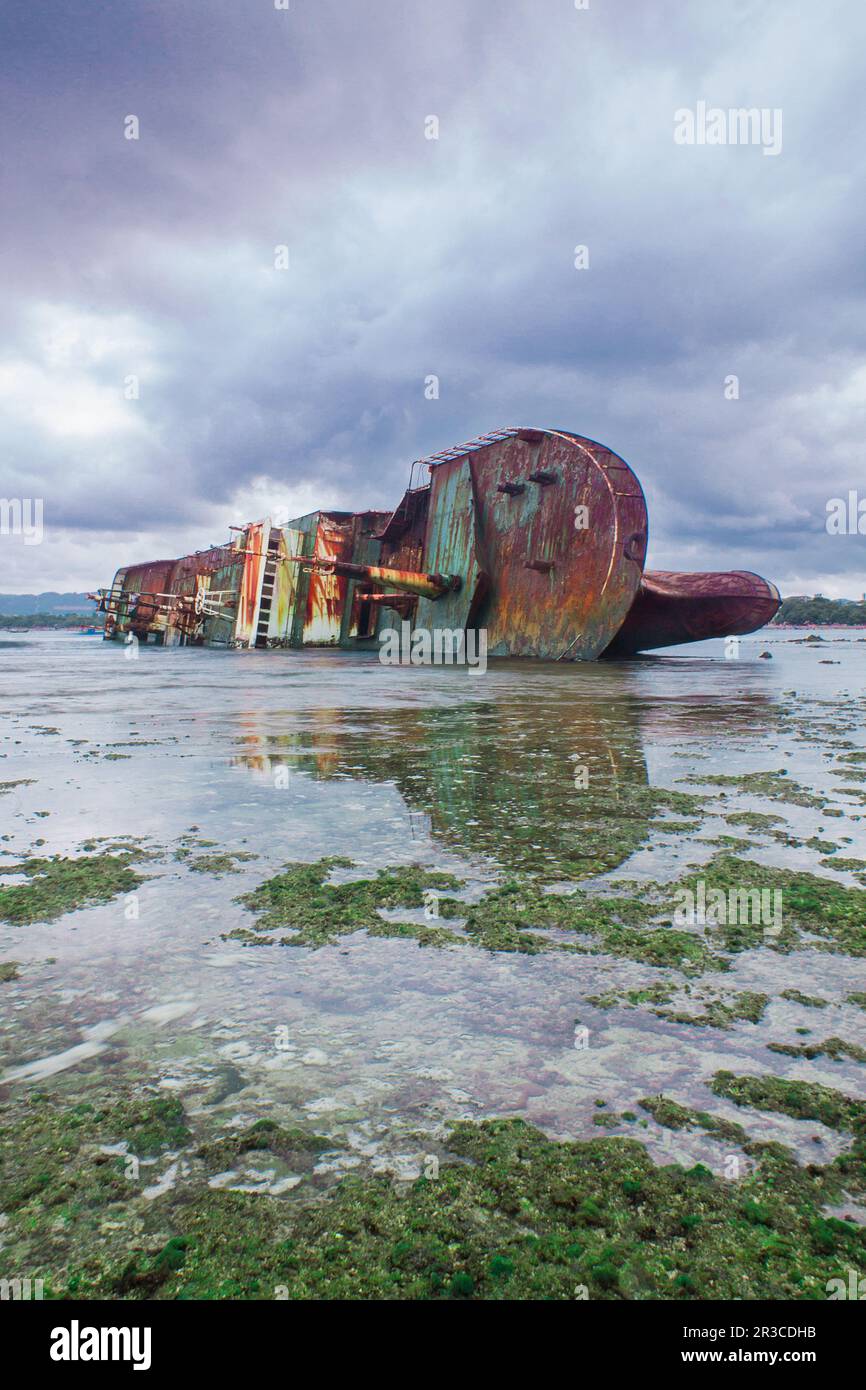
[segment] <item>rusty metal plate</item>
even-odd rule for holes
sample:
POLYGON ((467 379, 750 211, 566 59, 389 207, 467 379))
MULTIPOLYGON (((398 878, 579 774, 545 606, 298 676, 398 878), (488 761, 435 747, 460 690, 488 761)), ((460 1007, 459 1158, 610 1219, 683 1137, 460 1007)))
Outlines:
MULTIPOLYGON (((310 574, 302 636, 303 645, 337 645, 340 640, 343 616, 347 593, 347 580, 336 573, 315 573, 310 574)), ((350 515, 344 521, 320 512, 311 555, 317 559, 351 559, 353 538, 350 515)))
POLYGON ((781 597, 775 585, 756 574, 746 571, 685 573, 646 571, 635 600, 622 627, 604 655, 614 657, 629 656, 637 652, 708 639, 750 633, 770 622, 781 604, 781 597))
POLYGON ((486 446, 431 465, 431 490, 424 553, 424 569, 463 576, 463 588, 436 600, 419 600, 416 624, 429 628, 485 627, 490 655, 591 661, 609 645, 631 606, 640 584, 647 544, 647 512, 641 485, 627 464, 606 447, 571 433, 546 430, 522 430, 486 446))

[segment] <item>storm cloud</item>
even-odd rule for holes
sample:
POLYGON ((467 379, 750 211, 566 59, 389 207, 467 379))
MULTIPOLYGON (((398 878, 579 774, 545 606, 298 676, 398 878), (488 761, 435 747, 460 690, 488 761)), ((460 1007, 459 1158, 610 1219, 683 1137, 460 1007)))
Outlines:
POLYGON ((862 458, 866 402, 863 236, 864 121, 861 91, 866 12, 858 0, 711 3, 629 0, 376 0, 162 0, 42 0, 1 19, 7 78, 1 99, 3 242, 0 395, 3 417, 2 496, 44 499, 44 544, 0 537, 1 589, 71 589, 108 582, 118 563, 180 553, 224 538, 226 527, 281 507, 396 505, 413 460, 489 429, 520 424, 560 426, 603 440, 633 464, 649 496, 653 568, 755 567, 788 591, 856 596, 864 590, 863 537, 826 534, 826 501, 866 487, 862 458), (678 144, 675 113, 702 103, 724 111, 748 108, 781 112, 781 151, 768 157, 759 143, 678 144))

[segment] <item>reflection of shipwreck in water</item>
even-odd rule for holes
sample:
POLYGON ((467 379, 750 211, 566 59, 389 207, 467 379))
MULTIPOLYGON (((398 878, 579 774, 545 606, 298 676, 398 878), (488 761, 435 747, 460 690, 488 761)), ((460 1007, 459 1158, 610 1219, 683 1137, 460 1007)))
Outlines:
POLYGON ((292 732, 263 732, 269 720, 246 721, 236 762, 271 779, 279 767, 325 782, 349 780, 393 785, 405 805, 407 817, 423 816, 425 835, 456 853, 476 855, 509 871, 540 873, 552 880, 584 878, 615 868, 644 841, 661 797, 649 788, 636 703, 604 687, 604 695, 585 690, 576 708, 568 690, 538 698, 527 694, 442 707, 377 710, 322 710, 298 719, 292 732))
POLYGON ((278 527, 271 519, 238 528, 235 541, 178 560, 136 565, 119 570, 111 587, 95 596, 106 615, 105 635, 166 644, 259 647, 335 646, 353 650, 375 647, 380 633, 404 622, 425 633, 485 630, 489 655, 582 661, 754 630, 774 616, 780 599, 774 585, 750 572, 697 574, 643 573, 648 534, 646 504, 640 484, 628 465, 604 446, 565 431, 514 429, 496 432, 425 460, 430 481, 409 488, 394 512, 314 512, 278 527))
POLYGON ((406 819, 396 839, 427 838, 458 854, 475 856, 508 872, 541 874, 549 880, 580 880, 613 870, 645 843, 651 829, 664 829, 666 815, 694 817, 693 797, 650 785, 644 742, 679 747, 685 742, 747 733, 753 737, 778 732, 780 712, 761 691, 731 699, 730 695, 672 696, 669 701, 641 700, 621 670, 599 666, 513 691, 497 683, 493 697, 427 707, 323 708, 294 713, 290 729, 267 708, 246 713, 235 732, 235 763, 275 785, 279 769, 290 786, 296 774, 321 782, 393 786, 403 803, 406 819), (574 679, 579 679, 579 700, 574 698, 574 679))

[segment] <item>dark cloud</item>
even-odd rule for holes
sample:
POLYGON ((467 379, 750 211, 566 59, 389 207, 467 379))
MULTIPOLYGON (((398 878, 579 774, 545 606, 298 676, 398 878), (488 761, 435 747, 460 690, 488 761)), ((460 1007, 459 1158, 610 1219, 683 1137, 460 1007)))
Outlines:
POLYGON ((747 566, 765 571, 785 588, 862 592, 862 538, 826 536, 825 501, 866 483, 860 457, 866 402, 861 205, 863 121, 859 92, 866 11, 854 0, 685 5, 524 0, 466 6, 465 0, 294 0, 284 13, 269 0, 45 1, 4 15, 1 192, 5 215, 0 399, 5 414, 3 495, 44 497, 47 543, 26 547, 5 536, 3 588, 64 588, 105 581, 118 561, 202 545, 267 501, 387 506, 397 501, 412 459, 502 424, 537 423, 571 428, 608 442, 635 466, 651 501, 651 564, 667 567, 747 566), (782 109, 782 152, 773 158, 756 146, 682 147, 673 142, 674 111, 698 103, 782 109), (139 117, 140 140, 123 139, 124 117, 139 117), (274 269, 274 247, 288 245, 290 269, 274 269), (575 245, 589 247, 589 270, 574 269, 575 245), (424 399, 427 375, 440 377, 439 400, 424 399), (439 140, 423 138, 427 115, 440 120, 439 140), (724 380, 739 376, 739 400, 725 400, 724 380), (139 377, 139 399, 124 397, 128 377, 139 377))

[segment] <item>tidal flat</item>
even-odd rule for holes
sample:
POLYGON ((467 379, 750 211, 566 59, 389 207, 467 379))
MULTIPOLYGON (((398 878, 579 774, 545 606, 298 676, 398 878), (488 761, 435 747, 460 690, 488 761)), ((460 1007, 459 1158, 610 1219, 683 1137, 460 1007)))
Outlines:
POLYGON ((0 1277, 41 1279, 51 1298, 826 1298, 829 1280, 866 1272, 866 770, 866 640, 831 629, 818 644, 772 628, 742 642, 734 661, 719 642, 627 662, 574 666, 492 661, 483 679, 460 670, 395 668, 336 652, 127 651, 78 634, 32 633, 5 653, 0 780, 0 1277), (683 913, 686 902, 716 904, 705 916, 683 913))

